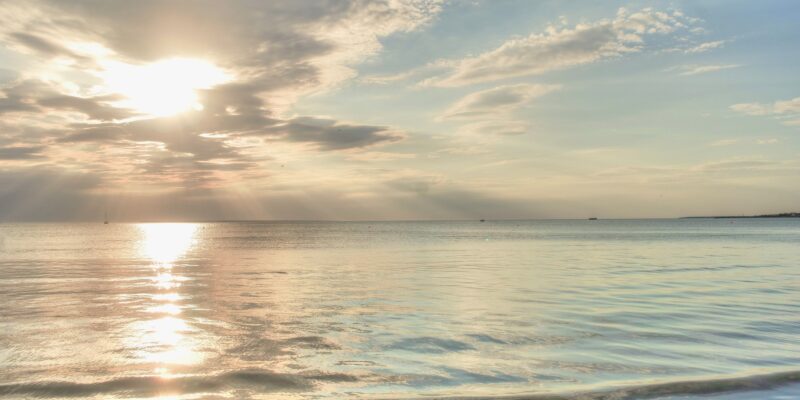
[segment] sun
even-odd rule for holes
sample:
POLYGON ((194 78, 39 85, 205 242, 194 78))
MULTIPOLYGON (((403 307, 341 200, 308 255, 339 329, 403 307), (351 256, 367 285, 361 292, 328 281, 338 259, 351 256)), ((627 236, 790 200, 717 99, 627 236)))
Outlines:
POLYGON ((108 92, 121 95, 124 99, 116 103, 116 106, 129 108, 148 116, 168 116, 191 110, 201 110, 203 106, 198 99, 197 90, 209 88, 227 81, 231 78, 226 72, 207 61, 198 59, 174 58, 143 65, 137 65, 114 61, 109 61, 102 63, 103 70, 100 75, 108 92))

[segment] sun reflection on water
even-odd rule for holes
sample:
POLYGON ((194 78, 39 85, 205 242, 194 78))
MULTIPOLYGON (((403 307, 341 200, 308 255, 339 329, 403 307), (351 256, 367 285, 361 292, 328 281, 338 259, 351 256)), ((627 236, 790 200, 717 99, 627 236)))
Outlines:
POLYGON ((151 307, 147 309, 148 312, 164 314, 175 315, 179 314, 181 312, 181 308, 177 305, 173 304, 162 304, 156 305, 151 307))
POLYGON ((171 264, 181 257, 191 248, 195 241, 195 236, 197 228, 197 224, 171 223, 159 223, 155 224, 143 224, 137 225, 143 234, 143 238, 140 246, 140 250, 145 257, 152 259, 155 263, 163 265, 171 264))
POLYGON ((152 261, 153 274, 150 278, 152 292, 150 297, 153 302, 142 309, 146 312, 157 315, 154 319, 138 321, 131 325, 130 344, 139 360, 157 365, 154 370, 157 375, 163 378, 173 376, 169 366, 195 364, 202 361, 202 355, 195 350, 199 345, 192 334, 196 329, 189 324, 185 317, 181 317, 185 307, 181 302, 187 298, 178 293, 181 283, 187 279, 177 273, 176 263, 195 245, 197 224, 142 224, 138 226, 142 234, 139 249, 141 255, 152 261))

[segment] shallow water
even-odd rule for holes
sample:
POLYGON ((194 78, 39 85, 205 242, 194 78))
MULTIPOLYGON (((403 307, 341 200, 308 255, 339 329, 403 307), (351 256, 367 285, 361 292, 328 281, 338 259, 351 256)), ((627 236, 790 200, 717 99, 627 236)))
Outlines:
POLYGON ((301 398, 540 395, 588 393, 588 398, 651 398, 686 399, 706 393, 721 399, 800 398, 800 286, 800 219, 685 220, 332 223, 95 224, 0 224, 0 395, 11 397, 186 398, 301 398))

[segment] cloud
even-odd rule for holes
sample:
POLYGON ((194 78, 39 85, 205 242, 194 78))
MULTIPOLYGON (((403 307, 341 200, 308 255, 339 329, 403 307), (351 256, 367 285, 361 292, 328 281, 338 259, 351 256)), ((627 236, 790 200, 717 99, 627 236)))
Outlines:
MULTIPOLYGON (((362 121, 334 116, 319 117, 310 107, 330 99, 321 97, 297 106, 297 100, 358 80, 356 66, 375 59, 395 35, 422 29, 439 14, 444 1, 291 0, 222 2, 209 0, 133 1, 109 0, 31 0, 24 2, 0 1, 0 43, 11 53, 0 80, 0 219, 90 219, 100 217, 106 207, 119 219, 144 220, 267 218, 453 218, 567 216, 597 200, 587 197, 583 203, 541 198, 594 186, 595 176, 575 176, 575 182, 555 182, 568 172, 547 169, 549 145, 531 144, 532 155, 499 178, 466 173, 466 182, 451 181, 460 174, 440 175, 434 172, 458 158, 474 164, 451 164, 469 170, 514 162, 491 146, 497 136, 531 132, 529 117, 522 114, 558 87, 543 85, 492 84, 465 91, 450 104, 428 110, 461 131, 479 134, 459 141, 464 135, 433 135, 409 134, 374 115, 362 121), (230 76, 223 84, 202 86, 194 92, 202 107, 170 116, 125 108, 125 90, 110 87, 105 76, 112 62, 144 67, 173 58, 199 59, 230 76), (397 172, 412 165, 421 171, 397 172), (436 164, 434 157, 451 158, 436 164)), ((573 25, 561 23, 535 34, 512 38, 459 59, 435 61, 410 71, 361 79, 371 83, 427 80, 430 85, 451 87, 538 75, 673 46, 672 40, 696 30, 695 20, 679 14, 647 9, 573 25)), ((741 166, 724 171, 754 171, 749 178, 763 180, 767 166, 741 166)), ((403 108, 391 118, 425 129, 428 121, 410 121, 403 108)), ((594 168, 568 152, 570 171, 594 168)), ((605 184, 606 191, 638 193, 605 184)), ((639 204, 640 197, 634 194, 624 205, 639 204)), ((662 179, 656 171, 640 179, 662 179)), ((785 105, 768 104, 769 113, 785 105)), ((769 114, 788 119, 793 113, 769 114)), ((687 39, 686 46, 701 46, 687 39)))
POLYGON ((709 143, 709 146, 716 147, 720 147, 733 145, 740 142, 740 140, 738 139, 722 139, 709 143))
POLYGON ((439 12, 442 2, 438 0, 385 1, 347 0, 338 1, 288 0, 266 2, 249 0, 233 3, 221 3, 213 0, 139 1, 116 1, 78 0, 69 2, 44 0, 27 2, 24 6, 6 3, 0 5, 0 40, 31 50, 45 58, 61 57, 92 66, 100 55, 130 62, 146 63, 173 57, 208 59, 227 68, 260 77, 265 86, 280 84, 293 89, 281 94, 290 98, 306 92, 333 85, 356 74, 350 66, 381 50, 380 38, 394 33, 411 31, 427 23, 439 12), (93 46, 76 46, 88 43, 93 46))
POLYGON ((737 64, 722 64, 720 65, 685 65, 674 68, 671 70, 677 69, 683 71, 678 74, 684 76, 688 76, 701 74, 715 72, 723 70, 737 68, 742 66, 737 64))
POLYGON ((115 107, 110 104, 121 99, 119 95, 113 95, 82 97, 62 94, 50 84, 42 81, 29 79, 30 80, 15 81, 9 86, 0 89, 0 113, 23 112, 31 113, 64 112, 78 112, 93 120, 106 121, 129 118, 137 114, 131 110, 115 107))
POLYGON ((42 91, 43 85, 33 81, 25 81, 21 82, 14 82, 14 84, 8 87, 0 89, 0 115, 7 113, 24 112, 30 112, 39 111, 40 109, 36 103, 34 96, 42 91))
POLYGON ((21 32, 11 32, 8 36, 13 43, 41 54, 47 57, 64 57, 71 58, 77 61, 87 61, 86 57, 79 55, 60 45, 55 42, 33 34, 21 32))
POLYGON ((419 76, 435 74, 452 68, 454 62, 447 60, 437 60, 425 65, 402 72, 384 75, 373 75, 365 76, 359 80, 364 83, 384 85, 413 78, 417 78, 419 76))
POLYGON ((42 157, 40 153, 46 148, 43 146, 17 146, 11 147, 0 148, 0 160, 22 160, 33 159, 42 157))
POLYGON ((782 120, 784 125, 791 126, 795 126, 800 125, 800 97, 798 97, 793 99, 776 101, 772 103, 742 103, 731 105, 730 109, 736 112, 752 116, 770 116, 782 120))
POLYGON ((761 104, 757 103, 740 103, 729 106, 731 110, 748 115, 755 116, 760 116, 769 115, 773 113, 772 108, 768 105, 761 104))
POLYGON ((774 103, 773 108, 774 112, 778 114, 795 113, 800 113, 800 97, 798 97, 790 100, 778 101, 774 103))
MULTIPOLYGON (((416 30, 435 18, 441 8, 441 0, 380 1, 352 0, 302 0, 221 2, 205 0, 148 1, 32 0, 23 4, 0 2, 0 41, 31 65, 30 71, 20 71, 0 89, 0 113, 14 117, 13 129, 0 129, 1 158, 19 164, 45 163, 81 171, 93 171, 107 181, 109 192, 133 185, 143 190, 220 188, 252 179, 264 185, 269 153, 275 147, 308 153, 346 150, 351 152, 400 141, 407 136, 395 128, 286 114, 299 97, 327 90, 357 75, 352 66, 381 51, 384 36, 416 30), (147 66, 167 59, 201 59, 230 76, 224 83, 194 91, 202 108, 168 116, 147 115, 141 110, 125 109, 127 93, 107 84, 112 65, 147 66)), ((122 71, 124 83, 131 80, 122 71)))
POLYGON ((220 66, 235 76, 237 83, 248 85, 256 96, 268 98, 273 109, 288 107, 301 95, 329 88, 356 75, 351 66, 382 50, 381 38, 395 33, 412 31, 432 20, 441 9, 441 0, 382 1, 350 0, 318 1, 314 0, 250 1, 223 3, 208 0, 144 1, 115 1, 79 0, 68 2, 41 0, 32 0, 23 5, 6 2, 0 3, 0 40, 39 55, 47 66, 53 66, 53 58, 66 58, 85 67, 74 73, 96 76, 103 70, 102 61, 112 60, 135 64, 143 64, 175 57, 204 59, 220 66))
POLYGON ((383 85, 390 84, 396 82, 405 80, 420 74, 431 69, 427 66, 422 66, 424 67, 417 68, 407 71, 394 74, 384 75, 374 75, 366 76, 360 79, 361 82, 369 84, 376 84, 383 85))
POLYGON ((445 75, 431 78, 423 82, 424 85, 445 87, 450 86, 460 86, 509 78, 541 74, 551 71, 560 70, 641 51, 644 47, 645 37, 651 35, 665 35, 680 29, 685 29, 691 21, 679 13, 666 13, 648 8, 632 13, 621 7, 615 18, 580 24, 573 27, 550 26, 546 32, 508 40, 497 48, 474 57, 451 61, 452 67, 450 72, 445 75))
POLYGON ((467 119, 480 118, 510 112, 528 103, 534 99, 560 89, 560 85, 527 84, 501 86, 472 93, 459 100, 446 110, 441 119, 467 119))
POLYGON ((401 140, 406 136, 402 133, 383 126, 355 125, 342 123, 329 119, 302 117, 292 119, 270 128, 269 132, 287 140, 295 142, 307 143, 325 150, 341 150, 356 149, 395 142, 401 140))
POLYGON ((700 53, 708 51, 713 49, 720 48, 727 42, 723 40, 719 40, 717 41, 705 42, 689 48, 683 51, 686 53, 700 53))
POLYGON ((59 137, 56 141, 63 143, 96 142, 112 142, 123 139, 128 136, 124 126, 120 126, 104 124, 90 125, 84 125, 76 124, 73 129, 69 130, 67 134, 59 137))
POLYGON ((459 131, 469 134, 492 135, 513 136, 528 133, 531 127, 529 123, 517 120, 505 120, 501 118, 497 118, 495 119, 489 119, 473 123, 469 123, 462 126, 459 131))
POLYGON ((466 122, 460 129, 461 132, 489 135, 517 135, 526 133, 529 128, 529 124, 523 121, 516 120, 514 114, 517 110, 529 104, 535 99, 560 89, 561 85, 529 84, 520 84, 516 85, 504 85, 468 94, 453 104, 438 118, 440 121, 453 120, 466 122))
POLYGON ((367 152, 353 153, 348 155, 347 158, 349 160, 360 161, 365 161, 369 162, 374 161, 392 161, 397 160, 412 159, 417 158, 417 153, 395 153, 391 152, 369 151, 365 151, 367 152))
POLYGON ((84 114, 91 119, 103 121, 120 120, 134 116, 136 113, 130 110, 114 107, 107 103, 119 100, 120 96, 101 96, 85 98, 81 97, 64 95, 53 95, 36 100, 37 104, 45 108, 60 110, 67 110, 79 112, 84 114))

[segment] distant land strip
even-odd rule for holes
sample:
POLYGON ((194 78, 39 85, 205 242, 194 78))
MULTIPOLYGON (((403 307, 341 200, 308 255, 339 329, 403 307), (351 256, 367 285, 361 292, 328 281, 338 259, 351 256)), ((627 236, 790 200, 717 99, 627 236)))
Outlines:
POLYGON ((686 217, 682 217, 683 219, 700 218, 713 218, 717 219, 736 218, 800 218, 800 212, 789 212, 787 213, 771 214, 748 216, 700 216, 686 217))

